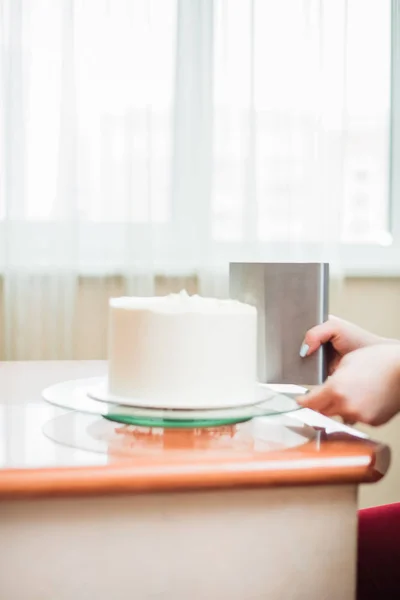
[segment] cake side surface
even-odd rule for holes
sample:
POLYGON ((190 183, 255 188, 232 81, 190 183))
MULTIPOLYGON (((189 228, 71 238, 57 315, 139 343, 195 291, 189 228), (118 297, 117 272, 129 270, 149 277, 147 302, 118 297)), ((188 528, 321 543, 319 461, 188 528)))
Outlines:
POLYGON ((162 399, 176 407, 193 404, 199 406, 203 402, 208 406, 221 403, 244 404, 255 395, 257 317, 256 308, 236 301, 172 295, 158 298, 120 298, 110 300, 109 321, 109 393, 116 396, 147 399, 162 399))

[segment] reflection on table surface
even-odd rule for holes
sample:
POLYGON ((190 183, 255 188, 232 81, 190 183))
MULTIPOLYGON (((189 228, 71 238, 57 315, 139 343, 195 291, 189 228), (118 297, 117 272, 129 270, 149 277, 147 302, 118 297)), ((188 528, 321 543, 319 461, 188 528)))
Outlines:
POLYGON ((78 466, 99 466, 109 464, 110 460, 158 455, 162 453, 177 456, 184 453, 186 457, 202 455, 214 456, 227 455, 244 457, 251 455, 294 448, 314 440, 316 445, 320 442, 321 431, 327 432, 342 431, 364 437, 360 432, 307 410, 303 410, 286 415, 258 418, 245 423, 220 427, 189 429, 168 429, 141 427, 113 423, 98 416, 60 410, 42 402, 23 405, 0 405, 0 468, 20 468, 78 466))
POLYGON ((314 429, 286 418, 284 423, 281 418, 259 418, 241 424, 211 427, 187 428, 170 428, 147 427, 119 424, 97 417, 72 413, 55 419, 47 423, 44 428, 44 433, 55 442, 92 451, 104 453, 114 457, 149 457, 166 455, 177 458, 182 455, 193 458, 226 456, 241 457, 251 456, 255 453, 264 453, 299 446, 313 439, 316 435, 314 429))
POLYGON ((108 464, 107 456, 56 444, 43 434, 43 426, 49 421, 63 414, 61 410, 54 408, 44 403, 39 403, 23 405, 0 405, 0 468, 25 468, 65 466, 93 466, 108 464))
POLYGON ((214 455, 229 452, 244 455, 248 453, 285 449, 306 443, 315 436, 314 430, 306 425, 287 416, 261 418, 238 425, 209 428, 183 429, 166 429, 129 426, 108 421, 101 417, 73 412, 66 412, 43 403, 23 405, 0 405, 0 468, 23 468, 65 466, 90 466, 108 464, 108 455, 123 456, 158 454, 162 452, 209 453, 214 455))

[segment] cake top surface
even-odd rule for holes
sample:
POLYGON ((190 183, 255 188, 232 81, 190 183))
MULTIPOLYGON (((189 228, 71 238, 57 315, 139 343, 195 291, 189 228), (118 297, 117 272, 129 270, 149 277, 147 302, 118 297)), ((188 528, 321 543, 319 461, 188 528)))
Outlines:
POLYGON ((220 314, 256 314, 256 308, 248 304, 243 303, 239 301, 230 299, 222 299, 202 297, 198 295, 190 295, 184 290, 177 294, 170 294, 165 296, 143 297, 125 297, 111 298, 109 303, 110 307, 128 310, 142 310, 160 313, 180 313, 184 312, 191 313, 220 314))

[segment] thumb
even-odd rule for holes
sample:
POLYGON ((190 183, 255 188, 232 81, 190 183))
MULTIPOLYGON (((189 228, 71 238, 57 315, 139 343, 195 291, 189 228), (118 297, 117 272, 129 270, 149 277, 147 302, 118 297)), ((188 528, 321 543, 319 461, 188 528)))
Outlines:
POLYGON ((300 357, 305 357, 312 354, 318 350, 320 346, 332 340, 337 335, 337 329, 334 321, 329 320, 308 330, 303 341, 300 352, 300 357))
POLYGON ((333 398, 328 385, 324 384, 317 387, 308 393, 304 395, 297 398, 296 399, 297 402, 301 407, 310 409, 318 412, 322 412, 332 405, 333 398))

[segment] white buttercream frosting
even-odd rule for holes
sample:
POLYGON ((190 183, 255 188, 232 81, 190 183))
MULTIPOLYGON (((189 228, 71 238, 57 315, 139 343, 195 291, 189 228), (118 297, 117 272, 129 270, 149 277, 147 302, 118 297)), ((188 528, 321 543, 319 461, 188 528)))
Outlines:
POLYGON ((204 297, 197 295, 190 295, 183 289, 180 293, 156 297, 122 297, 110 299, 110 307, 128 310, 145 310, 155 312, 189 312, 212 313, 248 313, 255 314, 256 310, 253 306, 231 299, 220 299, 204 297))
POLYGON ((247 403, 255 392, 256 372, 256 359, 257 313, 255 307, 233 300, 222 300, 189 295, 184 291, 179 294, 149 298, 127 297, 110 299, 109 356, 109 394, 131 398, 149 399, 149 405, 155 402, 179 408, 238 405, 247 403))

